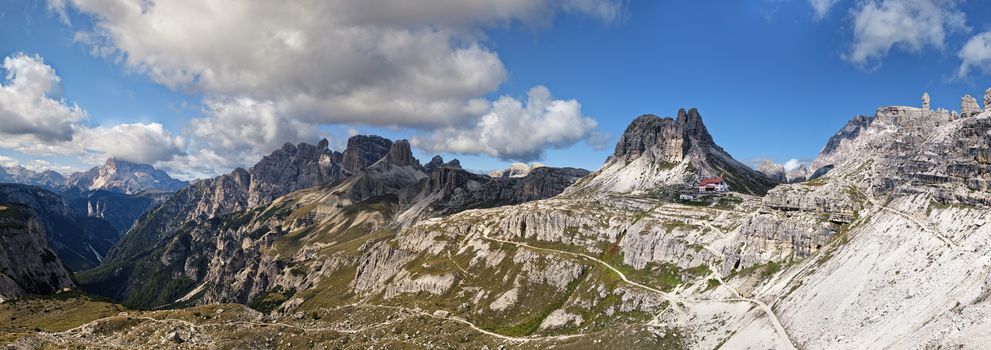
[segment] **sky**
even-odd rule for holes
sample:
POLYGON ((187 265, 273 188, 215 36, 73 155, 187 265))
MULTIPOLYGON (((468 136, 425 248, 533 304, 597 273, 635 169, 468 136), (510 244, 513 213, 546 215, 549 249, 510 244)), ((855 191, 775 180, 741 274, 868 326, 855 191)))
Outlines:
POLYGON ((930 92, 933 106, 958 110, 964 93, 981 98, 991 85, 991 6, 976 0, 769 0, 727 1, 544 0, 431 0, 414 3, 403 0, 306 0, 278 2, 255 0, 0 0, 0 165, 73 172, 94 166, 111 157, 152 164, 184 179, 210 177, 252 164, 284 143, 330 141, 331 148, 342 151, 349 136, 360 133, 410 139, 416 156, 424 163, 435 154, 459 159, 466 168, 482 171, 504 168, 515 161, 597 169, 631 120, 642 114, 675 116, 679 108, 698 108, 714 140, 738 160, 751 164, 760 159, 810 161, 845 121, 888 105, 919 106, 922 92, 930 92))

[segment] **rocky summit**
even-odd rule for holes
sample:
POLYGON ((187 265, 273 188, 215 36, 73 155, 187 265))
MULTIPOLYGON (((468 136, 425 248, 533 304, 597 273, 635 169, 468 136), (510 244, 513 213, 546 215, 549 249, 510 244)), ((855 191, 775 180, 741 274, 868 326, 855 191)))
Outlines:
POLYGON ((612 155, 607 159, 605 165, 590 177, 582 181, 573 189, 594 192, 640 193, 653 191, 663 186, 692 187, 702 178, 713 177, 723 177, 735 191, 751 194, 760 194, 777 184, 774 180, 737 161, 716 144, 706 128, 698 111, 694 108, 687 111, 680 109, 676 118, 663 118, 652 115, 644 115, 637 118, 629 125, 619 140, 612 155))

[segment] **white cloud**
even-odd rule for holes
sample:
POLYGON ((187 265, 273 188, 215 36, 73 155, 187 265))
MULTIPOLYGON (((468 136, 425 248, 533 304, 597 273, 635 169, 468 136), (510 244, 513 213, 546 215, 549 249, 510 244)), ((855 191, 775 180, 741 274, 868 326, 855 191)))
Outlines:
POLYGON ((11 167, 15 167, 19 165, 17 161, 15 159, 8 157, 0 155, 0 167, 4 167, 6 168, 11 167))
POLYGON ((184 144, 182 137, 174 137, 160 124, 156 123, 146 124, 137 123, 133 124, 120 124, 108 127, 84 128, 79 133, 79 137, 74 141, 72 146, 83 148, 82 153, 89 156, 92 161, 98 162, 110 157, 114 157, 133 162, 151 164, 171 160, 176 157, 183 154, 184 144))
POLYGON ((839 0, 809 0, 809 2, 815 12, 815 17, 818 19, 824 18, 828 13, 831 8, 839 2, 839 0))
POLYGON ((284 2, 227 0, 208 1, 196 0, 151 1, 125 0, 70 0, 75 7, 95 19, 94 31, 76 36, 93 47, 96 52, 105 53, 107 47, 115 48, 126 65, 169 87, 203 92, 209 95, 245 98, 273 103, 277 111, 294 118, 304 117, 320 123, 353 123, 386 126, 426 127, 454 125, 477 114, 485 103, 479 98, 495 90, 508 75, 497 54, 483 45, 478 27, 503 23, 521 23, 538 26, 546 24, 556 11, 580 13, 608 22, 622 18, 626 0, 469 0, 441 0, 412 2, 404 0, 370 0, 366 1, 318 0, 284 2))
POLYGON ((963 61, 958 71, 958 77, 964 78, 974 68, 980 69, 985 74, 991 75, 991 30, 977 35, 971 38, 958 53, 958 57, 963 61))
POLYGON ((62 141, 71 139, 74 132, 73 126, 86 118, 86 112, 77 106, 68 104, 63 100, 56 98, 60 89, 60 79, 53 68, 45 64, 41 56, 31 56, 21 53, 3 58, 3 68, 6 72, 5 83, 0 84, 0 124, 0 146, 24 140, 34 140, 39 142, 62 141))
POLYGON ((859 7, 851 11, 853 18, 853 44, 849 52, 843 56, 846 60, 862 66, 878 62, 894 48, 914 53, 919 52, 928 47, 942 49, 947 35, 951 32, 967 30, 964 13, 957 9, 956 0, 870 0, 861 2, 859 7))
POLYGON ((214 172, 220 169, 228 170, 240 166, 248 166, 256 162, 259 155, 269 153, 287 142, 315 142, 318 138, 318 128, 314 123, 286 118, 276 110, 274 103, 256 101, 249 98, 215 99, 205 101, 204 116, 191 121, 189 127, 184 132, 190 143, 190 159, 183 159, 172 168, 178 169, 193 162, 205 175, 212 168, 214 172))
POLYGON ((52 67, 46 64, 41 57, 18 54, 3 59, 3 67, 6 72, 6 83, 0 86, 0 143, 0 147, 11 149, 27 154, 38 155, 65 155, 76 156, 90 163, 98 163, 109 157, 117 157, 135 162, 150 163, 169 160, 182 153, 183 143, 182 138, 172 136, 159 124, 123 124, 106 127, 91 127, 84 125, 88 114, 80 107, 55 97, 60 89, 60 78, 52 67))
POLYGON ((545 148, 561 148, 569 146, 589 137, 597 126, 596 121, 582 114, 580 104, 575 100, 554 100, 546 87, 539 86, 529 89, 527 101, 520 101, 507 95, 491 103, 488 112, 475 120, 473 125, 464 128, 452 127, 437 130, 428 135, 414 138, 413 144, 428 151, 470 154, 483 154, 506 160, 528 161, 541 158, 545 148))
POLYGON ((484 29, 494 26, 519 25, 538 28, 550 25, 558 13, 578 14, 609 23, 624 20, 628 0, 436 0, 412 2, 404 0, 306 0, 287 2, 252 0, 49 0, 49 9, 62 15, 67 7, 91 18, 93 27, 75 28, 74 41, 90 48, 92 55, 111 59, 169 88, 204 94, 204 114, 184 128, 181 139, 165 134, 157 140, 171 140, 170 145, 185 146, 185 153, 169 161, 166 155, 151 157, 163 163, 159 165, 194 176, 214 175, 236 166, 247 166, 285 142, 316 141, 319 125, 364 125, 437 131, 432 136, 444 134, 464 136, 480 132, 487 140, 475 148, 449 145, 443 148, 520 159, 538 157, 545 147, 563 147, 585 138, 600 140, 605 137, 591 131, 596 123, 581 115, 577 101, 534 101, 550 105, 548 110, 536 115, 510 110, 511 97, 490 103, 484 96, 497 90, 508 75, 498 54, 486 46, 484 29), (515 126, 548 127, 548 131, 521 144, 507 140, 504 129, 515 126), (553 125, 558 120, 568 121, 570 125, 553 125))
POLYGON ((783 166, 786 171, 790 172, 795 170, 804 165, 805 165, 803 162, 797 159, 790 159, 784 163, 783 166))

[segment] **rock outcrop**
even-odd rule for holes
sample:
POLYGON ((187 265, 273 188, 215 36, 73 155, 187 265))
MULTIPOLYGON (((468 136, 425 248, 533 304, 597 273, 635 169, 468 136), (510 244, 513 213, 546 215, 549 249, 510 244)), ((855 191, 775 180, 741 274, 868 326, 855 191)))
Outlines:
POLYGON ((929 92, 925 92, 922 97, 922 109, 926 111, 932 110, 931 109, 930 102, 930 97, 928 93, 929 92))
POLYGON ((45 226, 31 207, 0 201, 0 302, 28 294, 51 294, 66 288, 71 288, 75 286, 70 273, 53 251, 47 246, 45 226))
POLYGON ((961 101, 961 105, 960 116, 963 118, 968 118, 976 115, 980 113, 981 109, 977 102, 975 98, 970 95, 964 95, 961 101))

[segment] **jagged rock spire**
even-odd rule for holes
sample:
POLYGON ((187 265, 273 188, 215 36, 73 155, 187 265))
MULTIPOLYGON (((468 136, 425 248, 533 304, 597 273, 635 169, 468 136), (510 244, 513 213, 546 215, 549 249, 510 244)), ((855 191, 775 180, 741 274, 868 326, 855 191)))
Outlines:
POLYGON ((926 92, 925 91, 922 97, 922 109, 928 111, 932 110, 931 109, 930 101, 930 95, 926 92))

